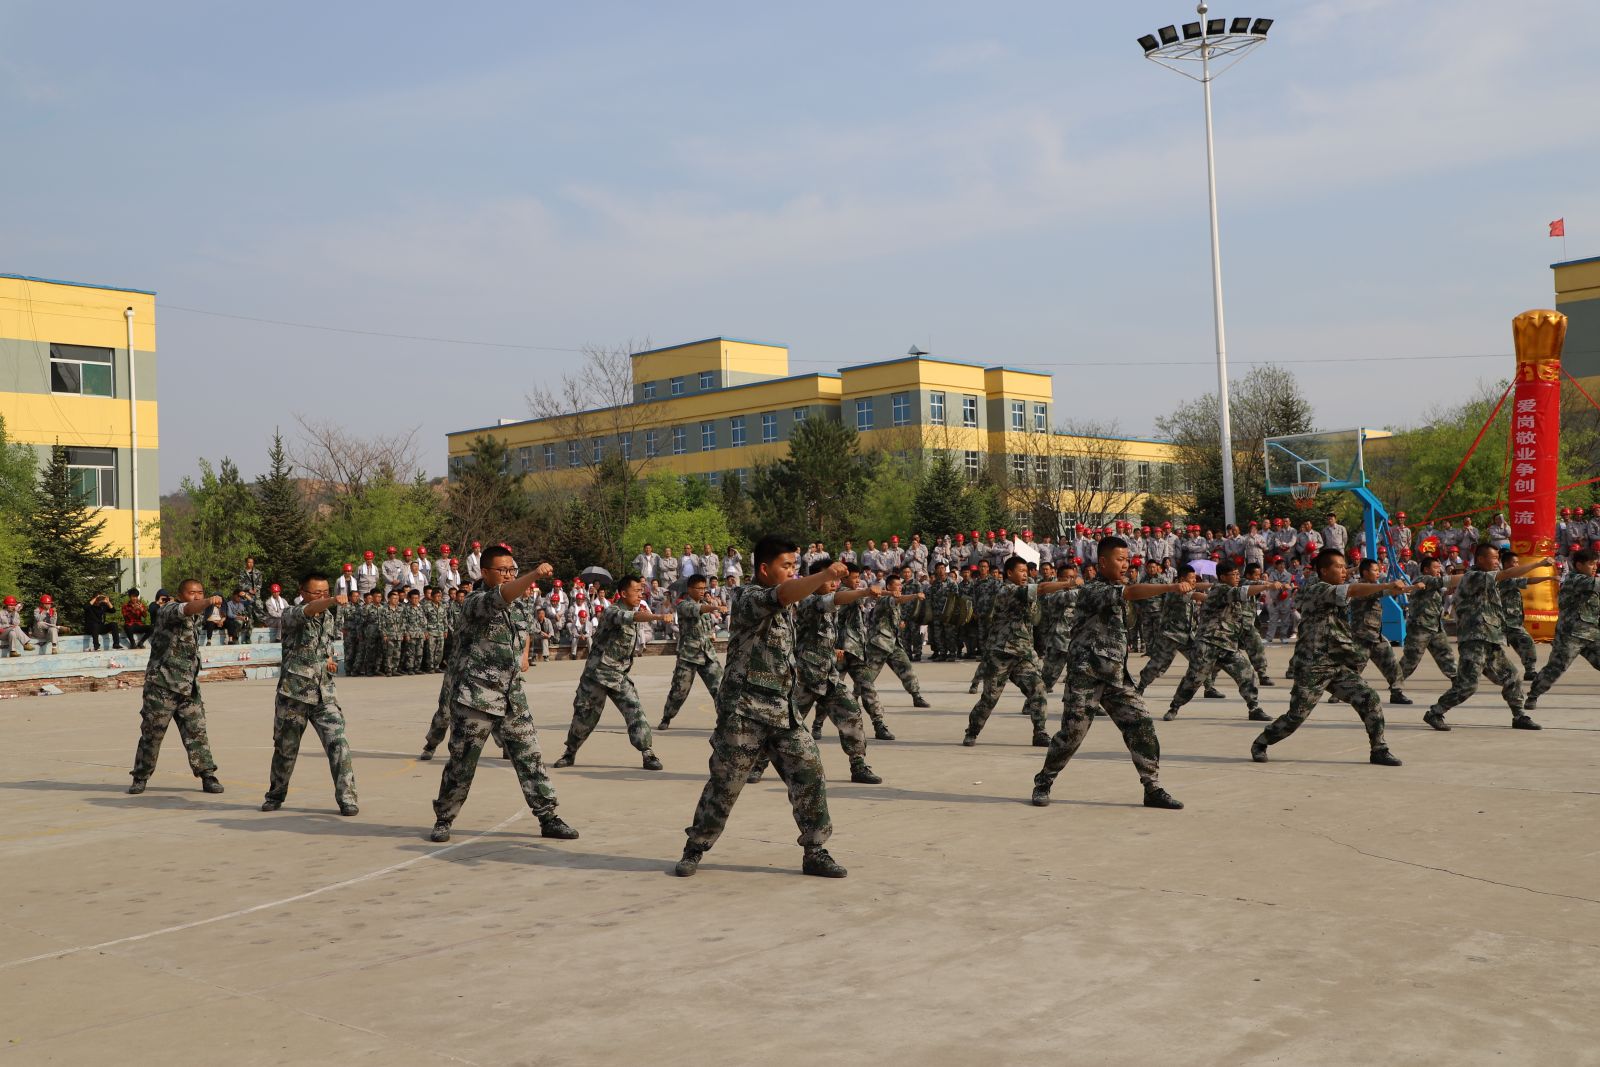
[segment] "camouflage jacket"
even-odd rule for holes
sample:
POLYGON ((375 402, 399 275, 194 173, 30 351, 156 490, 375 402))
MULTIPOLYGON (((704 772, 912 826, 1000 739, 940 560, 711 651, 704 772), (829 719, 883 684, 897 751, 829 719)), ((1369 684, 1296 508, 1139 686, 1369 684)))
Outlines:
POLYGON ((797 605, 795 615, 797 669, 800 685, 809 691, 819 694, 826 692, 828 685, 838 677, 836 650, 836 615, 843 610, 836 605, 834 594, 813 594, 797 605))
POLYGON ((1074 618, 1074 608, 1082 587, 1075 589, 1059 590, 1044 597, 1042 603, 1046 646, 1047 652, 1064 653, 1069 650, 1074 618))
POLYGON ((995 601, 1002 587, 1000 580, 992 576, 977 582, 971 593, 974 603, 974 619, 985 626, 990 625, 995 601))
POLYGON ((957 584, 947 578, 943 581, 930 580, 928 597, 931 603, 932 618, 937 622, 943 622, 944 614, 951 597, 957 595, 958 589, 957 584))
POLYGON ((1502 605, 1503 626, 1508 631, 1525 628, 1524 605, 1522 590, 1528 584, 1524 578, 1520 587, 1510 588, 1516 583, 1511 580, 1498 584, 1502 605))
POLYGON ((724 678, 718 694, 720 716, 732 714, 782 729, 795 726, 792 696, 797 679, 794 611, 779 602, 777 586, 752 586, 736 600, 732 613, 724 678))
POLYGON ((257 570, 248 570, 240 573, 235 580, 235 587, 251 594, 252 598, 259 599, 259 594, 265 583, 261 572, 257 570))
POLYGON ((1213 647, 1235 647, 1237 630, 1248 612, 1252 619, 1254 599, 1244 584, 1234 587, 1219 582, 1206 587, 1206 599, 1197 612, 1195 630, 1198 640, 1213 647))
POLYGON ((1015 585, 1008 582, 995 594, 989 638, 989 651, 1003 656, 1024 657, 1034 652, 1033 627, 1039 612, 1038 586, 1034 584, 1015 585))
POLYGON ((1160 605, 1159 630, 1163 638, 1180 647, 1187 647, 1193 642, 1195 614, 1194 602, 1186 593, 1168 592, 1156 598, 1160 605))
POLYGON ((1424 587, 1408 595, 1407 623, 1408 629, 1430 634, 1442 632, 1444 625, 1444 593, 1448 579, 1442 576, 1419 576, 1415 582, 1424 587))
POLYGON ((1499 581, 1495 572, 1472 569, 1464 574, 1456 592, 1455 604, 1458 643, 1477 641, 1495 643, 1505 641, 1504 598, 1514 590, 1519 591, 1527 586, 1527 579, 1523 578, 1499 581))
POLYGON ((497 717, 526 706, 521 691, 522 681, 520 668, 522 637, 510 606, 506 604, 498 588, 471 593, 462 606, 462 616, 454 652, 446 672, 452 698, 456 702, 497 717))
POLYGON ((174 601, 158 609, 153 616, 154 629, 149 639, 150 654, 145 676, 145 690, 159 687, 186 696, 197 690, 200 659, 198 636, 204 614, 184 615, 182 602, 174 601))
POLYGON ((896 603, 895 598, 887 596, 877 599, 871 618, 866 624, 865 640, 868 648, 884 652, 892 652, 898 644, 901 619, 900 605, 896 603))
POLYGON ((866 647, 866 619, 865 610, 869 602, 867 598, 859 598, 838 611, 836 645, 847 654, 864 659, 866 647))
POLYGON ((1124 679, 1128 647, 1126 600, 1126 587, 1098 577, 1079 588, 1071 625, 1073 632, 1069 654, 1074 667, 1105 681, 1120 682, 1124 679))
POLYGON ((391 607, 385 604, 380 616, 380 629, 381 635, 385 640, 399 642, 406 634, 404 619, 405 608, 399 606, 391 607))
POLYGON ((1582 643, 1600 642, 1600 577, 1592 577, 1573 571, 1564 578, 1559 591, 1559 619, 1556 634, 1582 643))
MULTIPOLYGON (((366 611, 366 606, 357 601, 340 610, 339 615, 342 632, 351 640, 358 640, 363 628, 366 611)), ((287 617, 287 609, 280 619, 280 627, 283 619, 287 617)))
POLYGON ((1358 642, 1369 643, 1383 640, 1382 626, 1384 597, 1381 596, 1351 601, 1349 607, 1349 620, 1353 636, 1358 642))
POLYGON ((1298 593, 1298 603, 1301 614, 1298 642, 1291 663, 1291 670, 1307 669, 1321 670, 1336 666, 1355 667, 1366 657, 1357 647, 1350 630, 1348 607, 1350 601, 1348 585, 1335 586, 1312 576, 1298 593))
POLYGON ((334 607, 313 616, 307 616, 303 605, 292 605, 282 616, 282 656, 277 689, 278 697, 312 705, 322 705, 336 701, 334 682, 326 666, 332 655, 332 644, 341 627, 340 618, 345 610, 334 607))
POLYGON ((401 635, 407 639, 415 639, 424 636, 427 631, 427 627, 423 610, 421 605, 412 606, 408 603, 399 609, 401 635))
POLYGON ((678 660, 691 664, 707 664, 715 658, 714 631, 714 616, 708 607, 686 597, 677 604, 676 611, 678 634, 676 654, 678 660))
POLYGON ((619 600, 601 614, 591 638, 590 651, 583 670, 583 678, 613 688, 620 685, 632 664, 637 645, 637 624, 634 609, 629 608, 619 600))

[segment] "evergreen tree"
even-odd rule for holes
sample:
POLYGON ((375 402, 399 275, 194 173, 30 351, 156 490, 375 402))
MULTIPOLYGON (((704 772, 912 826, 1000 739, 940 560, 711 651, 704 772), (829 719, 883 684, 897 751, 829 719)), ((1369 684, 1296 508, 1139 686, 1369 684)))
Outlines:
POLYGON ((258 567, 269 582, 276 581, 288 590, 293 588, 306 568, 312 537, 310 518, 283 447, 282 435, 275 430, 273 444, 269 452, 270 467, 268 473, 257 478, 255 486, 256 508, 256 542, 259 547, 258 567))
POLYGON ((257 520, 257 498, 230 459, 224 456, 215 470, 205 458, 198 461, 201 476, 198 482, 186 477, 181 481, 182 495, 162 507, 163 568, 169 588, 182 580, 194 578, 202 582, 208 592, 228 596, 243 569, 246 556, 261 554, 256 540, 257 520))
POLYGON ((866 492, 876 472, 878 456, 861 454, 855 429, 833 419, 817 418, 803 422, 791 433, 788 456, 776 463, 757 467, 752 480, 751 499, 762 531, 783 533, 799 541, 821 540, 832 546, 850 535, 862 512, 866 492))
POLYGON ((528 519, 532 506, 521 475, 512 472, 509 450, 500 438, 481 434, 471 442, 471 452, 449 481, 444 504, 444 527, 452 545, 465 545, 476 539, 486 544, 508 539, 516 543, 528 519))
POLYGON ((78 625, 90 597, 114 587, 116 575, 115 561, 100 546, 105 523, 83 503, 69 472, 66 449, 58 444, 52 448, 50 459, 36 486, 24 529, 32 550, 29 563, 19 580, 28 603, 36 603, 39 595, 48 593, 53 597, 62 619, 78 625))
POLYGON ((965 478, 947 454, 940 451, 928 466, 918 486, 913 507, 913 529, 922 532, 926 540, 933 541, 946 534, 968 531, 978 525, 978 511, 965 478))
POLYGON ((18 579, 28 555, 28 545, 24 529, 33 501, 37 476, 37 456, 31 447, 10 442, 5 425, 4 417, 0 415, 0 596, 19 594, 18 579))

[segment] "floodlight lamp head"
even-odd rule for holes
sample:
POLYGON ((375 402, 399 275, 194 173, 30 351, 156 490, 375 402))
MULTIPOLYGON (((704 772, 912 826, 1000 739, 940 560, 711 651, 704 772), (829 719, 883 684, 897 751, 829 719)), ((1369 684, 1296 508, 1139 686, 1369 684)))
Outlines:
POLYGON ((1157 31, 1162 45, 1168 45, 1175 44, 1179 39, 1178 28, 1174 25, 1168 25, 1161 28, 1157 31))
POLYGON ((1231 20, 1229 28, 1229 34, 1248 34, 1251 23, 1250 17, 1237 17, 1231 20))
POLYGON ((1226 20, 1220 19, 1208 19, 1206 22, 1206 34, 1209 36, 1221 36, 1225 34, 1226 20))
POLYGON ((1159 42, 1156 36, 1152 34, 1148 34, 1138 38, 1138 42, 1146 55, 1156 50, 1159 46, 1159 42))
POLYGON ((1275 21, 1270 18, 1256 18, 1252 26, 1250 31, 1252 35, 1265 37, 1275 21))
POLYGON ((1193 40, 1202 36, 1202 24, 1199 22, 1183 23, 1182 32, 1185 40, 1193 40))

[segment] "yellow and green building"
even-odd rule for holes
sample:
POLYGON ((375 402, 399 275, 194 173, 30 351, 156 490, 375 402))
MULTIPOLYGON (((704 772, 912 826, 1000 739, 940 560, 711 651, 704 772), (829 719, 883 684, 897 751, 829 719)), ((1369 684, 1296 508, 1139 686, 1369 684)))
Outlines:
POLYGON ((803 420, 814 418, 838 419, 858 430, 861 446, 915 460, 943 450, 973 479, 986 471, 1015 488, 1018 514, 1025 512, 1022 488, 1045 485, 1076 487, 1092 478, 1116 496, 1117 513, 1136 518, 1146 492, 1174 482, 1174 457, 1167 443, 1138 439, 1081 439, 1055 433, 1056 415, 1051 374, 1003 366, 987 366, 923 354, 842 367, 836 372, 790 374, 788 349, 781 345, 720 336, 632 354, 632 404, 464 429, 446 435, 452 471, 466 460, 476 436, 497 436, 509 450, 514 471, 556 484, 578 476, 616 450, 627 460, 717 484, 728 477, 746 481, 753 467, 785 457, 789 436, 803 420))
POLYGON ((55 443, 65 447, 74 482, 83 501, 104 518, 103 546, 118 561, 121 588, 137 585, 151 595, 160 583, 159 498, 155 293, 148 291, 0 273, 0 412, 12 441, 33 447, 43 468, 55 443))
POLYGON ((1568 330, 1562 362, 1564 369, 1581 383, 1590 395, 1600 399, 1600 325, 1600 257, 1553 263, 1556 303, 1556 308, 1568 317, 1568 330))

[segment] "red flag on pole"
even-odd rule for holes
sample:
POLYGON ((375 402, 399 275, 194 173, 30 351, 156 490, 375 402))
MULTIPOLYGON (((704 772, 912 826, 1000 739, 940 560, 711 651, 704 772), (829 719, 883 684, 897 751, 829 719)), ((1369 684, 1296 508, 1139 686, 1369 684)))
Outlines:
POLYGON ((1564 217, 1549 223, 1549 237, 1565 237, 1564 226, 1564 217))

